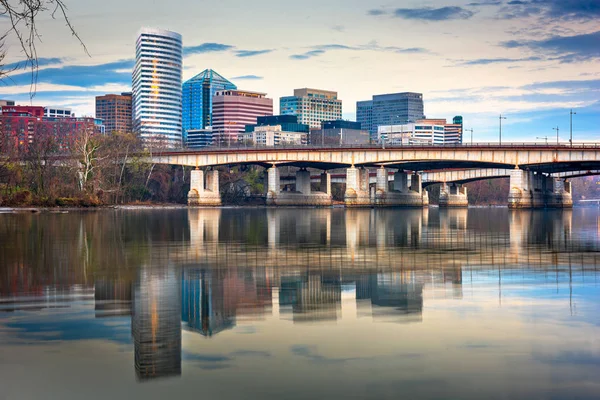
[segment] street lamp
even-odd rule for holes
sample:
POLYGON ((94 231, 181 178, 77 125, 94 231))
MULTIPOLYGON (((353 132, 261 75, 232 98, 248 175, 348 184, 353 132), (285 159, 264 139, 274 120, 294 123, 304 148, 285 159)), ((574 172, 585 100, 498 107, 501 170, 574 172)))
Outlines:
POLYGON ((544 139, 546 143, 547 146, 548 142, 548 136, 543 136, 545 137, 536 137, 536 139, 544 139))
POLYGON ((559 127, 554 128, 552 129, 555 130, 557 135, 557 146, 559 143, 559 127))
POLYGON ((471 145, 473 145, 473 129, 465 129, 465 132, 470 132, 471 134, 471 145))
POLYGON ((508 118, 504 117, 500 114, 499 119, 499 143, 501 146, 502 142, 502 121, 503 119, 507 119, 508 118))
POLYGON ((573 115, 576 115, 576 111, 575 113, 571 108, 570 113, 570 145, 573 146, 573 127, 572 123, 573 119, 573 115))

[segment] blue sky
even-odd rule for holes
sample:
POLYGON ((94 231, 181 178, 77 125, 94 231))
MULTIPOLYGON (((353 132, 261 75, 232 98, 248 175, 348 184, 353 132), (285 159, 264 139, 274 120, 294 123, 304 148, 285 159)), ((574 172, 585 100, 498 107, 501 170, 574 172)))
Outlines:
MULTIPOLYGON (((212 68, 236 83, 240 88, 265 92, 275 99, 276 111, 279 97, 291 94, 294 88, 312 87, 339 91, 345 118, 355 119, 355 101, 368 99, 374 94, 402 91, 418 91, 424 94, 426 115, 433 118, 463 115, 467 128, 473 128, 476 141, 497 141, 499 113, 508 116, 503 123, 503 139, 509 141, 535 141, 537 136, 555 138, 553 127, 559 127, 561 140, 568 140, 570 107, 574 109, 574 140, 596 141, 600 116, 600 0, 390 0, 377 3, 358 0, 307 0, 300 2, 225 0, 217 2, 178 0, 158 2, 105 0, 101 9, 91 0, 66 0, 72 22, 87 46, 89 57, 60 21, 45 17, 39 25, 42 42, 37 45, 41 61, 36 95, 32 104, 70 106, 80 115, 93 115, 93 97, 99 94, 130 90, 130 77, 137 31, 143 26, 171 29, 182 34, 185 48, 184 80, 207 68, 212 68)), ((30 72, 18 69, 3 83, 0 96, 29 104, 30 72)), ((19 63, 21 55, 13 37, 7 38, 8 64, 19 63)), ((0 25, 5 29, 6 22, 0 19, 0 25)))

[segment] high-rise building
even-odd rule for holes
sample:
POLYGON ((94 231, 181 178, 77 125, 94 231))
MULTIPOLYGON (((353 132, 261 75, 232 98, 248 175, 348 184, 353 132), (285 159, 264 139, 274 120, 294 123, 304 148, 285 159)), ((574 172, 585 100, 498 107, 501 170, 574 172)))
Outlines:
POLYGON ((186 141, 187 131, 191 129, 195 130, 208 128, 212 126, 212 101, 217 91, 230 90, 236 90, 237 86, 232 83, 212 69, 206 69, 183 84, 182 91, 182 105, 183 113, 182 118, 184 142, 186 141))
POLYGON ((369 102, 365 101, 357 102, 357 121, 362 123, 364 127, 368 126, 369 112, 370 112, 371 123, 370 132, 373 138, 377 135, 379 126, 388 125, 398 125, 412 123, 419 119, 424 118, 423 95, 420 93, 405 92, 389 94, 374 95, 371 103, 372 107, 369 109, 369 102))
MULTIPOLYGON (((440 125, 444 126, 444 132, 443 139, 440 143, 447 144, 458 144, 462 143, 462 116, 457 116, 453 118, 453 123, 449 124, 446 119, 420 119, 415 122, 419 125, 440 125)), ((436 144, 440 144, 437 141, 436 144)))
POLYGON ((306 124, 313 128, 320 128, 323 121, 328 121, 337 120, 342 118, 342 100, 339 101, 337 92, 304 88, 304 89, 294 89, 294 96, 280 97, 280 113, 283 115, 297 115, 299 123, 306 124))
POLYGON ((357 101, 356 116, 357 122, 361 124, 361 129, 369 131, 372 135, 373 113, 373 100, 369 100, 365 101, 357 101))
POLYGON ((257 124, 257 117, 273 115, 273 99, 266 98, 266 94, 262 93, 238 90, 227 90, 225 91, 218 91, 213 99, 213 143, 221 145, 232 145, 238 142, 240 135, 244 133, 246 125, 257 124))
POLYGON ((95 99, 95 112, 96 118, 101 118, 104 122, 105 128, 108 133, 119 132, 132 132, 132 93, 121 93, 120 95, 116 94, 108 94, 101 96, 97 96, 95 99))
POLYGON ((133 128, 148 145, 172 147, 181 147, 182 141, 182 39, 180 34, 164 30, 149 28, 142 28, 139 34, 136 45, 136 63, 133 72, 132 82, 133 96, 132 100, 133 128))

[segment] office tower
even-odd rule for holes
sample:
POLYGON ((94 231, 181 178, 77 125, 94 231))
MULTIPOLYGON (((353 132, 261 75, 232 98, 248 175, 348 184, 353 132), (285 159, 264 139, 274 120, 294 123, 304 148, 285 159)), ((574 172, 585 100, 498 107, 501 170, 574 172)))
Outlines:
POLYGON ((386 125, 399 125, 413 123, 418 119, 424 118, 423 96, 419 93, 406 92, 392 94, 374 95, 371 102, 373 107, 369 108, 369 101, 365 101, 357 102, 357 121, 363 124, 363 129, 368 126, 369 114, 371 119, 370 132, 372 137, 377 137, 378 127, 386 125))
POLYGON ((273 99, 266 98, 266 94, 262 93, 238 90, 227 90, 225 91, 218 91, 213 99, 213 139, 214 144, 223 146, 229 146, 237 144, 241 134, 245 132, 245 125, 257 124, 257 117, 264 116, 269 116, 273 114, 273 99))
POLYGON ((301 145, 306 145, 308 141, 309 126, 305 124, 299 124, 296 116, 290 115, 279 115, 275 116, 258 117, 256 125, 246 125, 245 134, 247 140, 254 145, 259 146, 301 145))
POLYGON ((238 88, 232 83, 212 69, 206 69, 183 84, 182 91, 182 108, 183 112, 182 119, 184 143, 186 140, 188 130, 203 130, 212 126, 212 101, 217 91, 230 90, 235 90, 238 88))
POLYGON ((373 122, 372 116, 373 108, 373 100, 368 100, 366 101, 358 101, 356 108, 356 118, 357 122, 361 124, 361 129, 369 131, 371 134, 372 130, 372 126, 373 122))
POLYGON ((72 117, 72 110, 67 108, 49 107, 44 107, 44 116, 46 117, 57 118, 68 118, 72 117))
POLYGON ((160 269, 143 266, 138 270, 136 279, 134 283, 132 301, 132 333, 134 344, 135 369, 138 380, 143 381, 156 378, 181 375, 181 351, 182 347, 181 320, 182 299, 181 294, 181 272, 173 268, 160 269))
POLYGON ((358 122, 339 120, 334 121, 324 121, 320 130, 311 130, 310 137, 310 141, 311 145, 361 145, 370 143, 370 135, 368 130, 361 129, 362 124, 358 122))
POLYGON ((463 143, 463 116, 454 116, 452 124, 445 124, 445 139, 447 143, 454 143, 458 144, 463 143))
POLYGON ((283 115, 297 115, 299 123, 306 124, 313 128, 320 128, 321 122, 326 121, 338 120, 342 118, 342 101, 337 98, 337 92, 304 88, 304 89, 294 89, 294 96, 280 97, 280 113, 283 115))
POLYGON ((97 96, 95 99, 95 114, 96 118, 102 119, 105 126, 106 132, 110 133, 117 132, 132 132, 132 93, 121 93, 120 95, 116 94, 108 94, 101 96, 97 96))
POLYGON ((147 145, 157 147, 180 147, 182 143, 182 124, 181 120, 182 112, 181 98, 182 94, 182 38, 178 33, 152 28, 142 28, 139 34, 136 45, 136 62, 132 77, 133 89, 132 109, 133 117, 133 127, 147 145))

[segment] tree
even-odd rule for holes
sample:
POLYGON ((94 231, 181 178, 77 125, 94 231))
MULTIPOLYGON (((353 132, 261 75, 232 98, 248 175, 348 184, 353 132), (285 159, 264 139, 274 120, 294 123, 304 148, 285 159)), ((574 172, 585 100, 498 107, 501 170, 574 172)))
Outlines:
MULTIPOLYGON (((3 44, 5 39, 12 37, 16 37, 25 59, 24 65, 31 67, 32 80, 31 81, 31 93, 33 97, 37 80, 38 64, 37 44, 41 39, 37 26, 37 21, 40 16, 49 15, 54 19, 60 19, 64 21, 67 27, 70 32, 82 46, 86 54, 89 54, 83 42, 79 36, 67 15, 67 6, 63 0, 0 0, 0 16, 9 21, 8 29, 4 32, 0 32, 0 43, 3 44)), ((12 71, 3 69, 6 52, 4 48, 0 45, 0 80, 12 71)))

